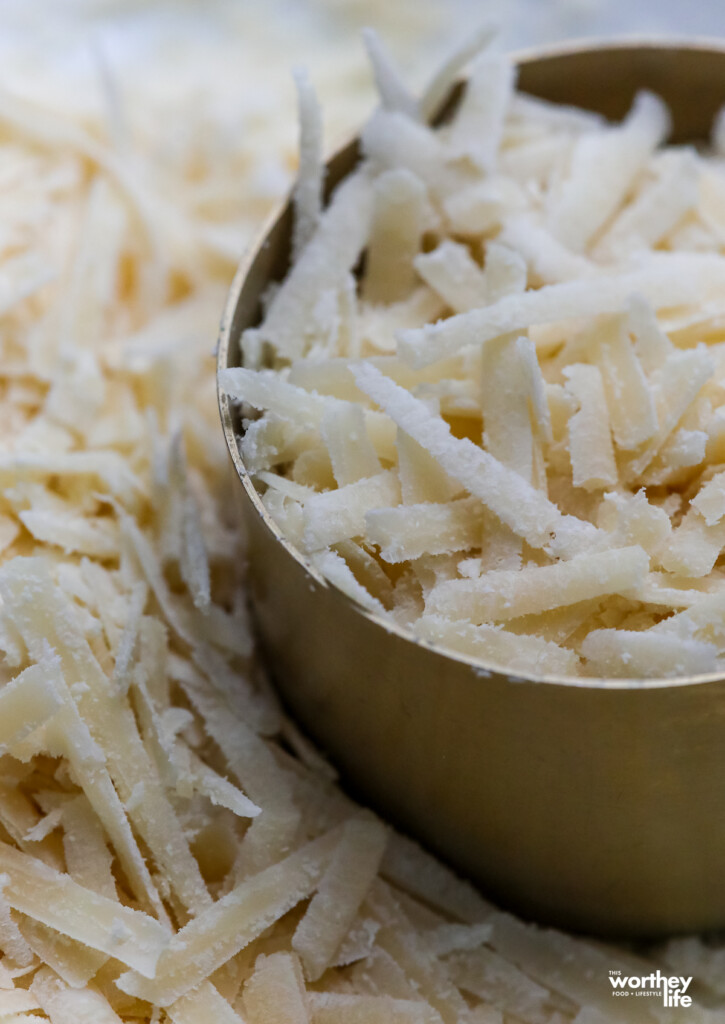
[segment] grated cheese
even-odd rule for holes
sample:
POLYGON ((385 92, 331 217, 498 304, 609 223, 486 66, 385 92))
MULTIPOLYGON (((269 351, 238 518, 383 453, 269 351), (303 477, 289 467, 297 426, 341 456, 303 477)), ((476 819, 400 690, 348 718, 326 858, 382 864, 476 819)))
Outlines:
POLYGON ((414 105, 375 34, 366 37, 382 101, 363 130, 360 165, 335 189, 313 241, 279 286, 255 332, 271 345, 262 364, 223 370, 219 382, 231 397, 248 403, 255 411, 240 448, 277 524, 326 577, 360 605, 435 643, 505 669, 632 677, 714 669, 725 662, 725 646, 708 639, 687 641, 679 658, 647 657, 659 624, 720 584, 725 546, 722 427, 724 387, 720 293, 725 282, 725 255, 719 223, 725 186, 720 158, 706 151, 665 146, 671 118, 660 98, 641 92, 620 124, 518 95, 510 61, 491 52, 483 29, 478 53, 472 39, 451 61, 473 61, 459 105, 445 123, 432 127, 427 119, 438 83, 414 105), (343 273, 357 329, 354 343, 337 328, 333 342, 315 310, 308 289, 340 288, 343 273), (354 255, 361 256, 356 290, 348 290, 354 255))
MULTIPOLYGON (((5 1024, 187 1024, 500 1023, 545 1011, 561 1021, 614 1020, 593 979, 620 965, 620 953, 510 919, 420 848, 365 815, 336 787, 332 770, 287 721, 262 676, 244 607, 243 557, 229 498, 228 466, 217 421, 211 351, 226 288, 252 228, 288 182, 294 159, 281 115, 280 57, 258 36, 262 22, 234 11, 249 34, 244 52, 216 47, 204 67, 160 46, 122 82, 99 50, 107 124, 92 90, 52 89, 44 62, 35 64, 22 89, 2 88, 0 162, 0 646, 5 654, 0 687, 0 1016, 5 1024)), ((308 504, 374 478, 380 508, 359 507, 342 540, 311 555, 320 572, 379 615, 396 614, 425 639, 525 672, 573 674, 582 658, 567 639, 599 611, 599 599, 494 625, 462 622, 426 612, 425 600, 460 575, 473 583, 497 571, 536 571, 597 544, 597 557, 635 546, 652 561, 631 602, 656 602, 661 651, 673 647, 703 664, 719 654, 717 567, 706 577, 676 576, 662 564, 680 527, 681 506, 641 492, 641 474, 676 467, 689 496, 704 491, 719 443, 718 360, 694 346, 721 314, 694 306, 722 280, 713 262, 622 269, 609 312, 624 316, 657 411, 657 430, 640 450, 617 451, 618 490, 583 492, 571 505, 542 474, 542 454, 565 467, 572 396, 548 372, 564 327, 527 326, 526 285, 577 285, 600 272, 592 252, 570 252, 531 202, 524 169, 547 175, 583 134, 603 130, 598 119, 512 96, 506 61, 488 55, 478 63, 481 91, 468 111, 494 132, 471 149, 459 134, 455 168, 439 135, 424 125, 459 70, 492 35, 473 30, 417 101, 372 41, 385 109, 366 135, 367 154, 404 189, 415 223, 400 222, 393 300, 359 297, 351 273, 367 245, 377 200, 375 172, 363 170, 331 211, 320 212, 320 117, 306 84, 300 86, 305 132, 296 271, 268 302, 268 323, 244 343, 261 361, 225 381, 260 413, 241 445, 280 521, 303 535, 308 504), (396 354, 396 330, 418 331, 450 311, 468 316, 480 301, 505 304, 517 324, 509 352, 519 368, 517 420, 530 447, 531 478, 504 501, 514 471, 505 458, 482 462, 488 479, 505 483, 503 500, 467 492, 482 453, 483 360, 474 346, 415 370, 396 354), (393 582, 366 536, 367 524, 408 559, 393 582), (293 358, 288 381, 264 371, 264 338, 293 358), (636 290, 686 304, 658 315, 629 293, 636 290), (388 380, 415 402, 397 425, 383 408, 398 399, 388 380), (439 524, 444 552, 412 555, 439 524), (454 296, 448 252, 469 275, 454 296), (703 434, 711 466, 698 487, 703 434), (713 415, 691 413, 702 392, 713 415), (362 359, 380 374, 359 377, 362 359)), ((632 217, 610 223, 597 243, 613 251, 636 231, 639 245, 686 239, 675 218, 692 194, 672 195, 660 221, 651 212, 662 185, 684 180, 690 157, 673 166, 644 167, 632 217)), ((711 947, 690 939, 702 1003, 692 1009, 705 1021, 723 1004, 711 947)), ((330 57, 328 82, 348 112, 360 103, 359 87, 344 55, 330 57)), ((706 236, 720 219, 717 184, 709 183, 702 218, 706 236)), ((707 531, 720 526, 715 482, 698 510, 707 531)), ((589 316, 585 290, 575 292, 567 316, 589 316)), ((650 952, 652 970, 679 952, 650 952)), ((592 657, 614 658, 606 635, 592 657)), ((575 363, 594 366, 594 354, 578 352, 575 363)))

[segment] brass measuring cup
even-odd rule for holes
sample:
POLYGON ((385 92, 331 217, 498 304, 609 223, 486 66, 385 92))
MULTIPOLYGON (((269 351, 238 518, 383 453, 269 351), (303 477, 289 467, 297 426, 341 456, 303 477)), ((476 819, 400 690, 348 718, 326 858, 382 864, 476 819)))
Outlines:
MULTIPOLYGON (((648 936, 725 926, 725 678, 716 676, 640 681, 527 677, 436 649, 358 606, 322 578, 271 521, 240 458, 235 436, 242 431, 237 411, 220 390, 219 401, 225 436, 239 481, 240 508, 247 530, 251 604, 262 650, 285 703, 302 726, 338 766, 347 789, 478 883, 487 895, 525 916, 577 930, 615 936, 648 936)), ((725 43, 637 40, 578 44, 518 54, 519 89, 548 100, 584 107, 621 119, 640 87, 658 92, 673 112, 673 142, 703 141, 725 97, 725 43)), ((260 319, 260 298, 269 282, 283 278, 289 263, 292 217, 289 202, 265 228, 262 238, 245 257, 234 280, 221 327, 218 369, 240 364, 240 335, 260 319)), ((355 141, 335 154, 328 164, 328 188, 333 188, 358 160, 355 141)), ((454 105, 462 87, 458 85, 447 101, 454 105)))

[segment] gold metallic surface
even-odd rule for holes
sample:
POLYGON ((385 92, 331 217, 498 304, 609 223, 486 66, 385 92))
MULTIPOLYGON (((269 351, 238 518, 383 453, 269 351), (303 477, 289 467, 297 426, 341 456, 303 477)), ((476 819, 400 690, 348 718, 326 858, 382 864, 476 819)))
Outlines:
MULTIPOLYGON (((240 482, 240 505, 248 535, 249 577, 253 610, 264 655, 289 710, 338 766, 348 789, 471 878, 492 898, 526 916, 573 929, 608 935, 648 936, 725 926, 725 679, 713 676, 674 680, 637 681, 511 677, 505 670, 441 652, 360 608, 319 576, 270 520, 241 461, 234 435, 242 429, 235 410, 220 392, 220 411, 228 445, 240 482)), ((657 91, 672 109, 674 142, 704 140, 725 97, 725 47, 711 42, 635 42, 586 43, 518 55, 521 89, 542 97, 622 117, 639 87, 657 91)), ((288 206, 271 221, 243 261, 232 286, 221 329, 218 367, 239 365, 240 332, 259 321, 261 296, 269 281, 282 279, 288 266, 291 218, 288 206)), ((338 153, 329 164, 330 188, 353 167, 357 153, 353 144, 338 153)))

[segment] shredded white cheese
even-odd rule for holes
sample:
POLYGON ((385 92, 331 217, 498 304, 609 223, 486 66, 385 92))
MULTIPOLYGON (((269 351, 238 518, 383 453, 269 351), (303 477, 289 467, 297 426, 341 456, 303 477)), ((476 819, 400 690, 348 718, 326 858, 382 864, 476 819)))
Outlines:
POLYGON ((638 677, 714 671, 725 664, 725 651, 696 627, 677 658, 634 656, 655 646, 647 637, 675 611, 722 587, 725 532, 722 429, 725 389, 720 293, 725 285, 725 251, 717 222, 725 193, 722 161, 707 151, 665 147, 670 115, 656 95, 641 93, 620 125, 518 96, 508 60, 486 50, 475 58, 459 107, 445 123, 431 128, 420 115, 427 103, 412 106, 374 35, 368 38, 382 101, 363 131, 361 164, 336 190, 306 251, 296 260, 254 333, 272 344, 265 366, 224 370, 220 384, 251 411, 250 440, 239 442, 271 515, 328 578, 362 604, 459 653, 517 672, 638 677), (317 315, 310 291, 316 287, 353 306, 352 329, 317 315), (355 553, 362 548, 378 571, 362 571, 355 553), (357 289, 351 293, 349 272, 363 254, 357 289), (635 638, 618 646, 611 622, 635 638), (347 425, 343 442, 331 424, 347 425), (563 613, 575 626, 562 632, 563 613))
MULTIPOLYGON (((595 980, 630 963, 627 955, 524 925, 499 913, 440 863, 352 804, 334 784, 334 772, 286 719, 263 680, 246 617, 241 554, 214 394, 212 347, 225 292, 243 244, 288 180, 293 162, 277 71, 292 53, 273 54, 257 14, 227 11, 248 45, 202 48, 204 63, 161 47, 121 82, 101 50, 103 89, 50 88, 45 63, 0 97, 0 650, 0 1017, 5 1024, 266 1024, 549 1021, 615 1020, 595 980)), ((566 644, 596 603, 540 613, 551 635, 515 636, 497 625, 470 625, 425 612, 420 592, 446 586, 447 566, 420 558, 392 584, 369 544, 349 531, 373 529, 392 558, 414 558, 430 541, 458 547, 462 576, 472 582, 518 568, 532 552, 466 485, 471 467, 459 444, 480 419, 477 402, 478 355, 464 352, 417 371, 394 355, 396 329, 418 329, 444 312, 450 295, 444 254, 433 255, 419 287, 390 306, 361 307, 349 273, 366 241, 376 199, 372 181, 361 181, 328 237, 343 263, 329 262, 314 236, 319 178, 317 122, 310 94, 305 92, 306 152, 299 259, 318 253, 292 292, 279 296, 277 337, 302 354, 317 343, 317 360, 295 362, 289 378, 241 376, 261 404, 279 402, 245 434, 243 449, 277 515, 318 543, 325 541, 325 504, 347 487, 389 505, 337 513, 332 526, 346 538, 311 555, 331 580, 381 615, 393 608, 424 637, 518 669, 570 674, 579 656, 566 644), (411 397, 417 415, 398 426, 354 382, 360 356, 411 397), (457 425, 431 453, 417 425, 455 416, 457 425), (286 329, 285 309, 311 319, 306 341, 286 329), (295 463, 293 477, 275 472, 282 463, 295 463)), ((531 476, 520 493, 555 524, 575 578, 577 544, 602 543, 600 561, 625 548, 638 552, 632 584, 676 610, 658 644, 706 662, 719 652, 717 568, 705 579, 638 572, 644 557, 676 557, 680 506, 622 488, 604 498, 596 526, 554 513, 560 494, 543 494, 540 453, 547 444, 565 464, 567 428, 586 387, 551 385, 517 336, 510 349, 523 371, 516 398, 530 413, 531 476)), ((504 149, 482 139, 471 168, 449 175, 424 120, 443 98, 451 78, 490 32, 474 32, 414 105, 379 46, 372 45, 391 117, 417 118, 411 134, 428 164, 407 169, 442 197, 426 202, 405 175, 416 230, 398 232, 401 258, 416 260, 410 240, 473 211, 491 225, 526 193, 508 186, 507 120, 480 95, 469 113, 481 109, 504 149), (499 157, 490 191, 467 179, 499 157)), ((716 390, 698 405, 715 367, 699 350, 673 352, 657 324, 641 315, 633 343, 658 409, 658 431, 621 471, 635 476, 671 458, 670 438, 681 429, 679 467, 700 449, 687 438, 706 436, 714 451, 723 441, 716 390)), ((523 266, 553 286, 583 275, 589 256, 570 253, 539 224, 530 251, 516 243, 512 217, 508 237, 488 245, 489 266, 459 291, 460 313, 476 306, 479 285, 488 301, 521 300, 523 266)), ((699 981, 697 1020, 711 1019, 723 1002, 715 950, 688 939, 651 956, 652 967, 680 964, 699 981)), ((596 130, 595 119, 528 106, 513 95, 507 116, 528 122, 544 116, 554 134, 596 130)), ((661 167, 638 208, 609 238, 653 238, 651 191, 683 170, 661 167)), ((711 551, 707 532, 721 526, 717 474, 702 480, 697 551, 711 551)), ((343 52, 328 72, 349 120, 361 99, 343 52)), ((592 656, 609 665, 635 631, 591 632, 592 656)), ((500 510, 535 536, 535 517, 509 500, 500 510)), ((508 79, 500 63, 479 73, 503 95, 508 79)), ((552 159, 523 141, 518 167, 552 159)), ((510 481, 510 463, 498 458, 486 471, 510 481)), ((377 19, 398 17, 402 5, 376 4, 377 19)), ((687 309, 672 312, 683 332, 692 331, 687 309)), ((17 84, 19 62, 8 58, 3 71, 17 84)), ((714 200, 702 216, 707 226, 720 216, 714 200)), ((402 8, 421 17, 421 3, 402 8)))

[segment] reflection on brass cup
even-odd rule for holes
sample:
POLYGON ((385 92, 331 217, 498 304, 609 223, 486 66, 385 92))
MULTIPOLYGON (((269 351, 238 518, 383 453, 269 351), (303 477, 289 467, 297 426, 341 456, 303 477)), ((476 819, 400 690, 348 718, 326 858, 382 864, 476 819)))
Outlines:
MULTIPOLYGON (((237 411, 220 392, 219 401, 225 435, 240 484, 241 509, 247 531, 251 602, 263 653, 286 704, 307 732, 332 758, 349 790, 472 879, 494 900, 534 919, 597 934, 647 936, 725 926, 725 678, 713 676, 647 682, 523 677, 416 641, 404 631, 364 610, 319 576, 271 521, 240 458, 235 436, 242 432, 237 411)), ((672 110, 674 142, 705 140, 725 96, 725 49, 714 44, 635 41, 578 45, 519 55, 519 88, 545 99, 585 107, 615 119, 624 116, 637 89, 648 88, 662 96, 672 110)), ((241 331, 260 322, 260 298, 269 282, 282 279, 288 267, 292 217, 287 204, 242 262, 232 287, 222 325, 218 367, 239 365, 241 331)), ((332 188, 357 162, 357 146, 352 142, 329 161, 328 187, 332 188)))

